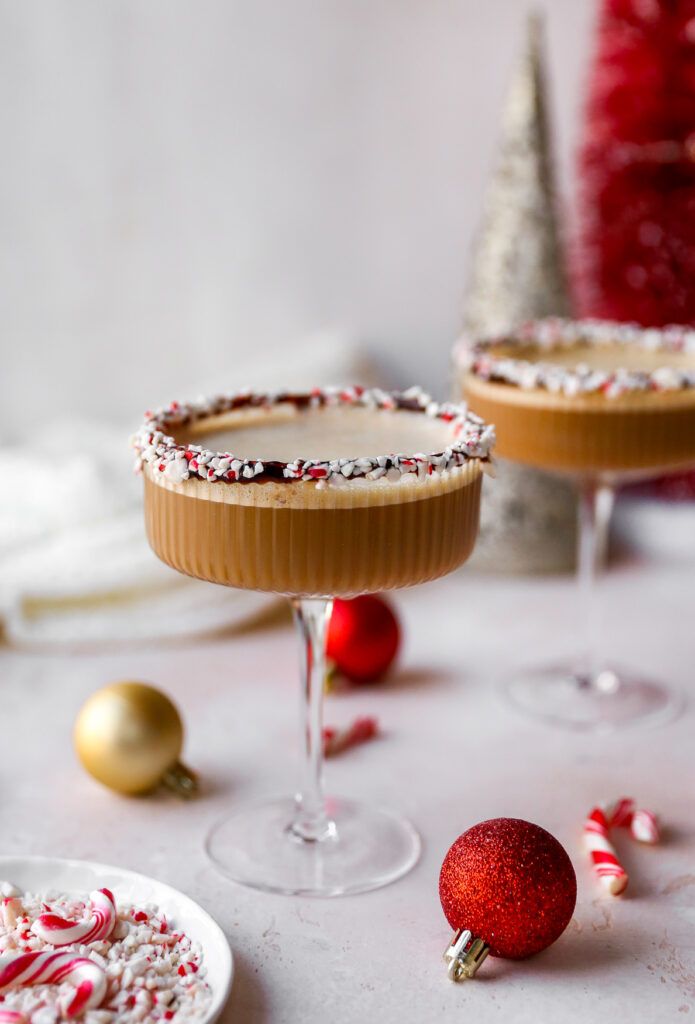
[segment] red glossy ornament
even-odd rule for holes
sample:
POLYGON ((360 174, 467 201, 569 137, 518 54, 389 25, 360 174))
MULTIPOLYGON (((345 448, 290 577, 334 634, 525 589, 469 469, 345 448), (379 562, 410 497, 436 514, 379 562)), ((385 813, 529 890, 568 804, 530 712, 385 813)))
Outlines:
POLYGON ((400 632, 398 622, 392 608, 382 597, 375 595, 365 595, 349 600, 335 599, 328 631, 326 654, 342 674, 352 682, 363 683, 372 682, 383 676, 393 662, 400 644, 400 632))
POLYGON ((512 959, 521 959, 539 952, 554 942, 564 931, 572 916, 576 901, 576 876, 568 855, 560 843, 542 827, 520 819, 498 818, 479 823, 461 835, 450 848, 443 862, 439 884, 440 901, 449 924, 456 930, 466 929, 487 944, 491 955, 512 959))

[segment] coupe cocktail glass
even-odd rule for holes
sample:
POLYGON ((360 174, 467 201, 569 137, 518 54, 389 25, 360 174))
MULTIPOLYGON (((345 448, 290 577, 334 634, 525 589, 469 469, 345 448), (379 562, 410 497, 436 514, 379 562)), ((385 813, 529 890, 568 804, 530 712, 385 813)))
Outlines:
POLYGON ((394 812, 347 800, 325 799, 322 786, 322 708, 325 672, 325 640, 332 599, 409 586, 442 576, 462 564, 472 551, 478 527, 481 475, 494 441, 491 429, 460 405, 437 406, 418 389, 396 394, 353 388, 275 395, 239 394, 150 413, 135 441, 144 473, 147 534, 156 555, 180 572, 229 586, 277 593, 290 598, 301 645, 303 767, 298 796, 240 807, 215 826, 207 839, 207 850, 217 867, 239 883, 275 892, 330 895, 371 890, 397 879, 416 862, 420 843, 413 826, 394 812))
POLYGON ((600 640, 601 621, 595 593, 596 578, 603 562, 616 485, 695 465, 695 332, 686 328, 642 329, 626 324, 551 319, 532 323, 502 338, 461 339, 455 357, 461 392, 485 418, 496 424, 499 456, 576 478, 580 489, 578 574, 583 600, 585 654, 574 664, 543 667, 518 674, 509 683, 508 692, 515 704, 536 716, 578 729, 605 729, 668 718, 678 709, 680 699, 664 686, 633 670, 620 671, 606 664, 600 640))

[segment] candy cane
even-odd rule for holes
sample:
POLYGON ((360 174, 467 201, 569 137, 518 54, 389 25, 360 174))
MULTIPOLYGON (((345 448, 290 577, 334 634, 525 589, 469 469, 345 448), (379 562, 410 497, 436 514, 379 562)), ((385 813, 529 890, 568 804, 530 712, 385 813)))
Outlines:
POLYGON ((102 889, 90 893, 90 902, 93 916, 84 921, 74 921, 49 912, 39 916, 30 928, 32 932, 46 942, 56 947, 60 947, 77 943, 85 944, 108 938, 114 927, 117 915, 114 897, 108 889, 102 889))
POLYGON ((51 952, 30 952, 12 956, 0 957, 0 992, 29 985, 70 983, 76 987, 77 992, 61 999, 60 1005, 62 1016, 70 1020, 87 1010, 99 1007, 106 993, 107 983, 106 975, 100 966, 92 960, 69 953, 51 952))
POLYGON ((635 801, 629 798, 621 798, 613 804, 609 804, 605 809, 606 817, 609 827, 625 827, 629 829, 633 838, 643 843, 652 844, 658 843, 660 839, 660 830, 657 817, 653 812, 643 809, 635 809, 635 801))
POLYGON ((604 809, 600 806, 594 808, 590 813, 584 825, 585 844, 590 854, 596 875, 611 895, 620 895, 628 885, 628 876, 618 857, 615 849, 610 842, 608 837, 609 829, 608 821, 604 809))
POLYGON ((635 808, 634 800, 627 798, 621 798, 613 803, 597 807, 592 810, 584 826, 585 840, 597 875, 611 894, 618 895, 624 891, 628 883, 628 876, 608 838, 610 827, 628 828, 633 838, 643 843, 654 844, 659 841, 660 831, 656 815, 649 811, 635 808))
POLYGON ((349 727, 341 730, 331 727, 325 727, 323 731, 323 740, 324 756, 329 757, 334 756, 354 746, 372 739, 378 735, 378 724, 376 719, 371 717, 356 718, 349 727))
POLYGON ((643 809, 635 811, 633 817, 631 825, 631 833, 634 838, 641 842, 648 844, 655 844, 659 842, 660 836, 660 830, 657 818, 652 812, 643 809))
POLYGON ((604 806, 604 812, 609 827, 622 827, 631 828, 634 816, 634 800, 630 798, 621 798, 613 803, 604 806))

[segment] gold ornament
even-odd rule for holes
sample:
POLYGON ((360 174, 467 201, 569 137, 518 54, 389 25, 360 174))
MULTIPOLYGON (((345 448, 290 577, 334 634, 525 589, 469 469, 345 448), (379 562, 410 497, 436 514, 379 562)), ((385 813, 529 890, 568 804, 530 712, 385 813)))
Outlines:
MULTIPOLYGON (((528 18, 526 44, 510 86, 505 109, 496 169, 487 192, 481 229, 476 241, 466 304, 464 327, 466 335, 501 334, 527 320, 552 315, 569 315, 570 305, 555 207, 555 196, 541 39, 542 25, 539 14, 528 18)), ((486 480, 480 534, 471 563, 485 569, 522 572, 567 570, 575 564, 576 494, 569 482, 534 469, 499 459, 497 477, 492 485, 486 480)))
POLYGON ((83 706, 76 721, 74 735, 75 748, 82 765, 97 780, 115 791, 131 795, 149 792, 163 783, 182 796, 191 796, 197 790, 197 778, 179 760, 183 742, 183 725, 177 709, 166 695, 152 686, 137 682, 119 682, 102 688, 92 695, 83 706))

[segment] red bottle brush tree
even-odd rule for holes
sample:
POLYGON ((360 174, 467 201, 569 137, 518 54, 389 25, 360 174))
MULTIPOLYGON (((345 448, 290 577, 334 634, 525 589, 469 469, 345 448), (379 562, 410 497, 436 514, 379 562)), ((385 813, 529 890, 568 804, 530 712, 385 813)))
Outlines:
POLYGON ((583 140, 580 151, 580 225, 575 273, 578 304, 581 315, 639 322, 650 327, 673 323, 695 323, 695 0, 601 0, 596 51, 590 77, 583 140))

